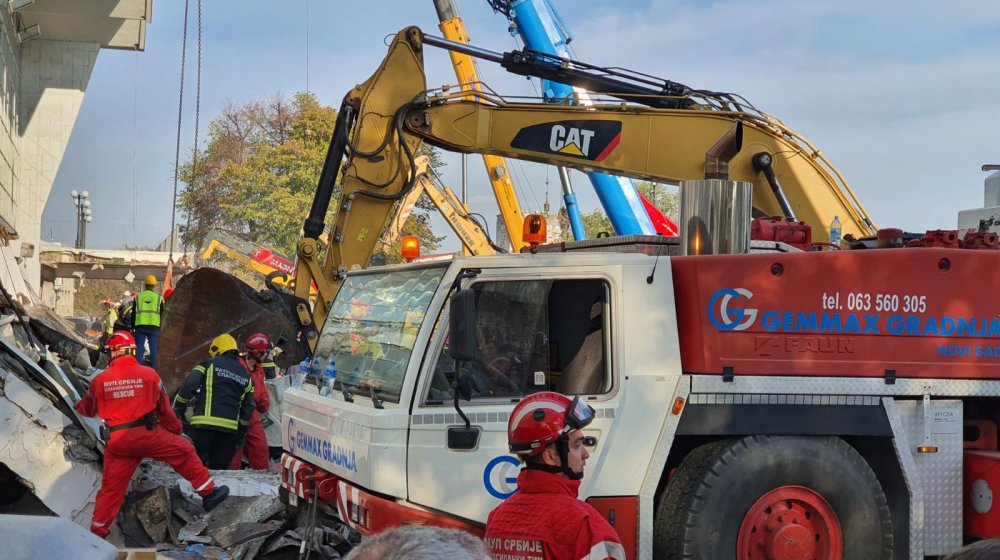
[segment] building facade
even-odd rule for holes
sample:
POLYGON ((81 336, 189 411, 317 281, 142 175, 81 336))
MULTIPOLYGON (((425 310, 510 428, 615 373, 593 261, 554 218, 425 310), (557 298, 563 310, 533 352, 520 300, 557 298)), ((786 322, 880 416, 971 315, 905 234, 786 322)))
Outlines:
POLYGON ((93 68, 101 49, 145 50, 146 28, 152 16, 152 0, 5 0, 0 5, 0 250, 7 266, 0 269, 0 278, 7 287, 19 285, 12 276, 20 274, 29 292, 40 293, 40 262, 41 217, 79 112, 93 68))

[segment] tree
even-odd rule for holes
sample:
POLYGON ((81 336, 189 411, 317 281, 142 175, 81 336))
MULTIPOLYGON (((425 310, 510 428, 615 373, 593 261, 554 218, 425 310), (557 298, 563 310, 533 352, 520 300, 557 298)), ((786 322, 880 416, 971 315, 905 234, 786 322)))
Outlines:
POLYGON ((582 214, 581 217, 586 237, 590 239, 596 238, 601 234, 615 235, 611 222, 601 209, 596 209, 589 213, 582 214))
MULTIPOLYGON (((190 227, 183 232, 185 245, 203 247, 213 230, 217 229, 281 253, 294 255, 302 224, 309 211, 336 120, 336 113, 331 107, 320 105, 312 93, 298 93, 290 102, 279 95, 263 101, 252 101, 242 105, 227 104, 209 126, 208 143, 204 150, 199 150, 181 167, 179 179, 186 184, 180 199, 180 207, 189 217, 190 227)), ((420 233, 428 236, 423 241, 428 248, 436 248, 438 242, 428 229, 420 233)), ((326 223, 332 223, 332 216, 327 216, 326 223)), ((339 183, 333 196, 339 193, 339 183)))

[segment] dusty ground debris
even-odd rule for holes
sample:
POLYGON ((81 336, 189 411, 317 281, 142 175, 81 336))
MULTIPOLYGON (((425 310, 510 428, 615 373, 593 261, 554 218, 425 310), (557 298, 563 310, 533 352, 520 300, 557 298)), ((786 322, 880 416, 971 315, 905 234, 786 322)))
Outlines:
MULTIPOLYGON (((60 318, 40 307, 14 307, 0 288, 0 514, 20 514, 21 523, 36 527, 37 543, 28 543, 24 558, 33 558, 40 546, 60 546, 43 537, 56 516, 81 527, 81 539, 97 539, 96 555, 79 558, 116 559, 116 555, 100 556, 114 547, 154 551, 157 558, 279 559, 297 557, 303 539, 314 558, 339 558, 360 537, 338 522, 323 518, 310 526, 309 517, 279 501, 280 475, 271 471, 215 471, 212 478, 230 488, 231 495, 208 515, 190 485, 165 464, 144 460, 133 479, 130 491, 106 543, 86 532, 93 512, 94 500, 101 483, 103 443, 98 434, 99 420, 79 416, 73 407, 99 370, 92 366, 91 357, 95 352, 60 318)), ((127 551, 126 558, 141 558, 140 552, 127 551)))

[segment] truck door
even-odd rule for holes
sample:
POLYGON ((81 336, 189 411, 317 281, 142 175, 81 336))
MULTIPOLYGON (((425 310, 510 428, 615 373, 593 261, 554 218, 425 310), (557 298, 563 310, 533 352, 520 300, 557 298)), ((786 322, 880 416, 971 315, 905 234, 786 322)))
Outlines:
MULTIPOLYGON (((407 463, 408 495, 411 502, 483 523, 491 509, 516 491, 516 478, 520 469, 519 460, 508 452, 506 440, 507 419, 514 406, 522 397, 545 390, 583 396, 597 410, 597 417, 585 433, 595 438, 588 465, 600 465, 604 447, 600 438, 611 430, 620 396, 620 381, 615 365, 615 279, 612 274, 566 277, 565 271, 533 269, 530 276, 497 270, 485 270, 466 286, 476 291, 478 348, 473 362, 458 364, 458 371, 466 377, 471 387, 472 399, 460 403, 472 426, 481 429, 477 445, 472 450, 448 449, 447 428, 465 425, 453 406, 451 383, 457 369, 447 350, 447 305, 439 318, 422 368, 412 410, 407 463)), ((581 497, 595 491, 595 481, 584 478, 581 497)))

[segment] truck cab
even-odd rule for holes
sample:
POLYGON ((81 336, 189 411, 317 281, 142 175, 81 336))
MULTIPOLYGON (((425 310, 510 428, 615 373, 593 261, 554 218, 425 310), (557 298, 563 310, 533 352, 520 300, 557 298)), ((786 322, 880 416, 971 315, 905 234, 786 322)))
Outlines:
MULTIPOLYGON (((472 532, 480 532, 490 510, 515 491, 519 460, 507 450, 506 430, 509 413, 522 397, 546 389, 587 399, 598 415, 585 432, 592 447, 580 495, 598 505, 617 496, 638 496, 670 406, 651 406, 670 402, 682 378, 669 261, 640 254, 596 253, 542 253, 455 259, 448 262, 378 267, 349 274, 332 306, 314 354, 321 370, 333 359, 337 373, 335 390, 324 397, 312 386, 286 392, 284 418, 286 486, 301 499, 323 494, 323 483, 338 497, 341 517, 362 532, 424 519, 427 513, 443 512, 472 532), (475 332, 477 344, 472 361, 457 362, 449 355, 449 302, 455 284, 476 294, 475 332), (466 427, 455 407, 454 386, 461 386, 459 404, 475 434, 471 443, 449 445, 449 429, 466 427), (297 484, 294 472, 305 466, 310 476, 322 478, 297 484), (647 402, 647 406, 621 407, 629 399, 647 402), (658 333, 655 337, 627 335, 635 332, 658 333)), ((627 504, 609 501, 605 510, 618 508, 616 526, 635 527, 638 504, 634 498, 627 504)))

